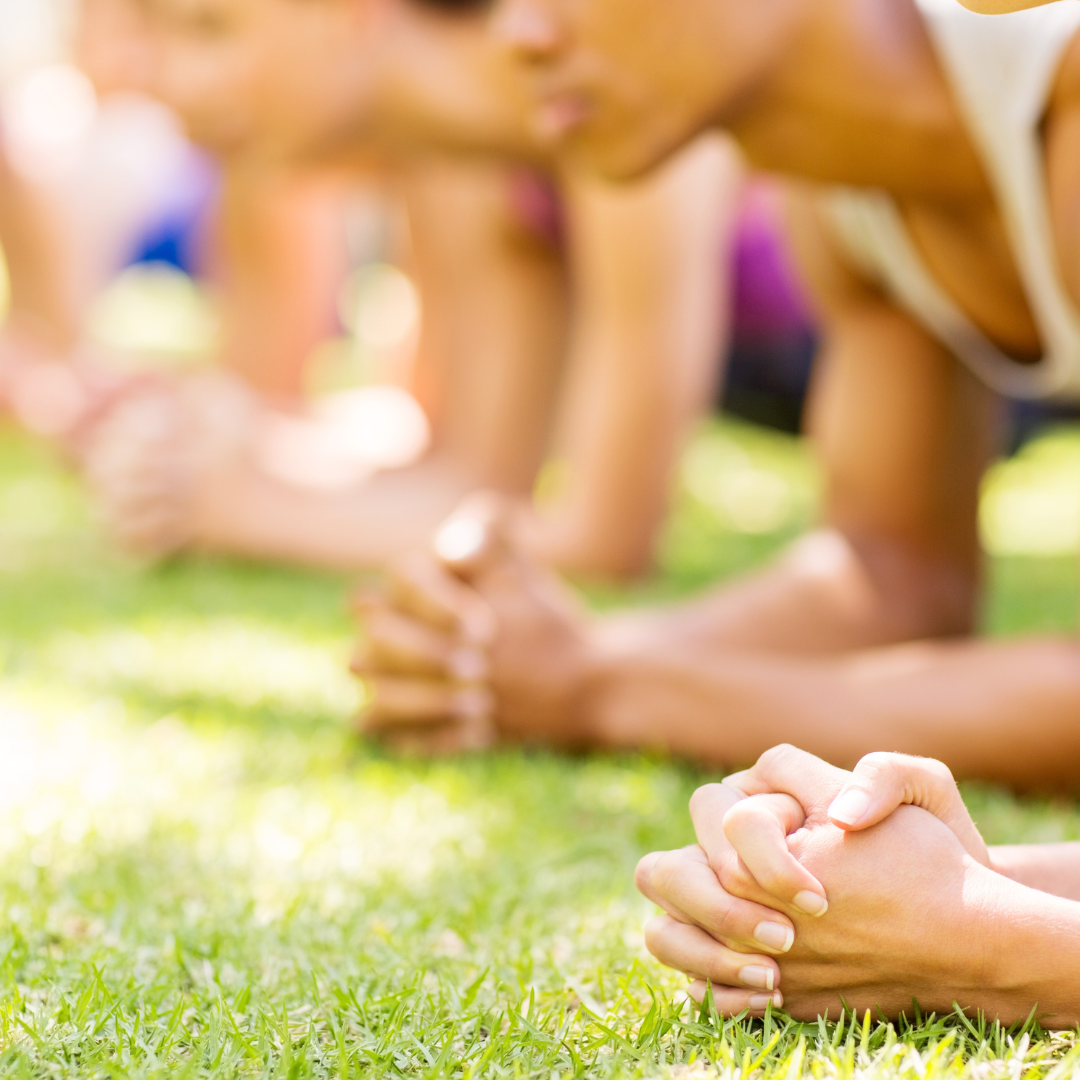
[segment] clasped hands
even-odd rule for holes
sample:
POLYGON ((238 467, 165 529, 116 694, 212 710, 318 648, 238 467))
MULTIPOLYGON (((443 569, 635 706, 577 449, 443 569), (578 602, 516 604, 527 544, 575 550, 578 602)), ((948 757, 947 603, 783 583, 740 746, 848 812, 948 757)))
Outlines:
POLYGON ((587 745, 592 741, 582 703, 590 660, 589 621, 572 594, 551 570, 528 556, 520 534, 525 515, 505 499, 482 494, 469 499, 438 531, 432 550, 404 554, 389 569, 383 590, 358 595, 356 603, 365 634, 351 666, 365 680, 371 697, 358 723, 363 733, 402 749, 433 753, 485 748, 500 740, 535 742, 566 747, 587 745))
POLYGON ((665 911, 646 926, 646 946, 661 962, 691 976, 690 994, 700 1002, 710 984, 715 1005, 722 1014, 762 1014, 770 1002, 799 1018, 838 1017, 842 1008, 873 1008, 891 1016, 910 1009, 913 996, 925 1011, 949 1012, 956 1003, 1016 1012, 1016 1004, 995 998, 994 922, 998 887, 1012 885, 992 870, 990 854, 969 815, 949 771, 938 762, 892 754, 872 754, 849 773, 787 745, 766 752, 753 768, 697 790, 689 807, 699 843, 679 850, 649 854, 638 863, 637 887, 665 911))
MULTIPOLYGON (((888 754, 869 755, 849 774, 790 746, 768 751, 752 769, 699 789, 690 806, 698 844, 644 857, 637 870, 637 886, 665 912, 647 924, 646 943, 658 960, 691 976, 690 993, 700 1001, 711 983, 714 1004, 724 1014, 762 1013, 770 1002, 799 1018, 838 1017, 843 1006, 897 1015, 917 1000, 924 1011, 950 1012, 956 1004, 978 1007, 1005 1020, 1024 1019, 1034 1003, 1014 977, 1028 943, 1005 942, 1031 900, 1024 888, 996 871, 948 770, 937 762, 888 754)), ((565 746, 595 741, 588 727, 590 624, 558 581, 511 543, 506 505, 491 499, 465 507, 440 530, 434 552, 401 559, 381 597, 359 601, 368 634, 354 664, 373 692, 361 723, 364 733, 426 752, 486 747, 499 739, 539 740, 565 746)))

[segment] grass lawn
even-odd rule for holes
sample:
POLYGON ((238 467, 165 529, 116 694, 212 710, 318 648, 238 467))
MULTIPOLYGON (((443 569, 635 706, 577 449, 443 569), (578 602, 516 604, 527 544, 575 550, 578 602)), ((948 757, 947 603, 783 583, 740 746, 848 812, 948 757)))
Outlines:
MULTIPOLYGON (((361 696, 342 668, 351 641, 340 578, 218 561, 190 559, 147 570, 113 556, 95 534, 74 483, 29 442, 0 431, 0 1077, 681 1076, 842 1077, 1062 1077, 1080 1069, 1073 1039, 932 1019, 901 1030, 864 1018, 837 1025, 716 1021, 677 1001, 681 981, 647 959, 639 930, 650 909, 632 889, 631 870, 642 852, 688 840, 687 798, 702 775, 676 763, 630 757, 577 759, 511 752, 435 763, 396 760, 351 739, 343 727, 361 696)), ((635 591, 644 598, 676 594, 759 561, 808 520, 814 503, 812 472, 796 444, 727 426, 704 433, 687 458, 683 491, 666 543, 664 576, 635 591)), ((1072 558, 1020 556, 995 560, 988 623, 994 632, 1074 627, 1077 581, 1072 558)), ((995 790, 971 790, 972 805, 991 842, 1080 837, 1080 812, 1068 801, 1022 801, 995 790)), ((593 590, 598 606, 625 601, 627 594, 593 590)))

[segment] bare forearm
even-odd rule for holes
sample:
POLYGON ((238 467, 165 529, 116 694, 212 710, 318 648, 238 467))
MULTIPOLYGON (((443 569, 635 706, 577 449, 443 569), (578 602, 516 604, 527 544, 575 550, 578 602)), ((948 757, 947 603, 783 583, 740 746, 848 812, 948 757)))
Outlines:
POLYGON ((953 633, 960 629, 942 609, 941 599, 970 591, 960 574, 928 562, 887 541, 856 543, 838 531, 823 530, 807 535, 764 570, 713 590, 697 601, 610 618, 611 637, 663 641, 674 649, 711 658, 719 649, 805 655, 833 654, 953 633))
POLYGON ((569 345, 569 385, 563 421, 568 482, 564 496, 552 510, 548 539, 557 566, 604 575, 636 574, 650 566, 655 538, 665 512, 674 469, 691 426, 711 399, 727 329, 728 261, 725 257, 735 225, 743 177, 742 163, 730 144, 709 138, 690 147, 641 182, 613 185, 574 175, 564 180, 575 305, 569 345))
POLYGON ((1062 639, 1017 643, 927 643, 872 651, 842 658, 811 659, 718 651, 711 656, 678 651, 660 639, 644 637, 634 641, 599 642, 588 719, 599 741, 610 745, 660 747, 681 755, 731 766, 749 762, 773 745, 789 741, 838 765, 850 767, 865 754, 883 748, 943 759, 959 776, 976 776, 1035 788, 1075 781, 1080 750, 1080 646, 1062 639))
POLYGON ((1006 1020, 1023 1020, 1034 1010, 1037 1018, 1047 1029, 1075 1028, 1080 1019, 1080 903, 1011 884, 1003 889, 987 913, 987 930, 992 936, 997 959, 994 982, 1002 1001, 988 1000, 986 1004, 1006 1020))
MULTIPOLYGON (((658 370, 669 353, 657 343, 648 357, 640 357, 641 341, 626 349, 611 341, 596 346, 611 361, 607 370, 625 368, 623 377, 594 378, 591 385, 575 384, 579 394, 577 431, 566 455, 566 487, 552 504, 542 507, 537 517, 537 529, 529 546, 537 558, 566 572, 601 577, 637 576, 652 565, 654 543, 666 513, 673 474, 690 428, 700 411, 700 395, 673 383, 672 377, 658 370)), ((713 360, 704 355, 700 357, 702 369, 713 360)))
POLYGON ((434 460, 406 468, 388 471, 337 489, 321 489, 286 483, 249 463, 241 466, 205 494, 215 504, 205 508, 206 526, 199 529, 199 546, 210 550, 347 571, 380 566, 405 549, 420 547, 472 486, 467 477, 445 463, 434 460))
POLYGON ((990 848, 994 868, 999 872, 1026 886, 1057 896, 1080 901, 1080 842, 1007 845, 990 848))
POLYGON ((78 306, 70 261, 65 254, 63 224, 49 198, 18 175, 5 161, 0 130, 0 235, 9 271, 12 314, 17 328, 33 334, 45 345, 62 351, 74 346, 80 331, 78 306))
POLYGON ((221 268, 223 341, 221 363, 269 396, 291 402, 303 397, 304 366, 312 352, 333 328, 333 304, 346 270, 342 193, 331 183, 286 179, 235 166, 228 168, 218 215, 218 231, 223 264, 221 268))

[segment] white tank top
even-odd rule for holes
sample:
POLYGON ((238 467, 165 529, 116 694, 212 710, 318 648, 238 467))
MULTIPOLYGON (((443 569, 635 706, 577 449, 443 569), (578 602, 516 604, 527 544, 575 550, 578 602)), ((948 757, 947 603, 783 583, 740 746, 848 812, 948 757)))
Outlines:
POLYGON ((1009 358, 970 320, 926 268, 890 195, 876 190, 840 188, 827 195, 826 209, 837 236, 852 261, 880 284, 981 379, 1010 397, 1080 399, 1080 315, 1060 279, 1051 229, 1040 130, 1048 95, 1065 49, 1080 26, 1080 3, 1062 2, 1001 16, 983 16, 967 11, 955 0, 915 0, 995 193, 1026 298, 1040 334, 1043 355, 1036 364, 1023 364, 1009 358))

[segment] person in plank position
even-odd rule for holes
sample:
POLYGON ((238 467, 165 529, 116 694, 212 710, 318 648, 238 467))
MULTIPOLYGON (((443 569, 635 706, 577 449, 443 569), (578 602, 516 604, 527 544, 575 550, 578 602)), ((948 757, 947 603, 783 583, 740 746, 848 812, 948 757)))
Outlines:
POLYGON ((646 172, 703 131, 723 129, 736 138, 751 164, 789 176, 791 231, 824 325, 808 427, 825 475, 824 523, 772 566, 685 605, 592 620, 515 543, 510 511, 487 505, 464 510, 432 553, 404 561, 356 662, 374 689, 366 729, 431 731, 444 747, 465 701, 486 694, 493 737, 578 746, 655 747, 708 762, 743 764, 778 742, 789 741, 845 766, 882 745, 942 759, 955 771, 1025 786, 1074 780, 1080 758, 1080 646, 1069 636, 989 643, 972 640, 982 581, 975 515, 980 478, 998 445, 1002 397, 1076 399, 1080 394, 1080 214, 1080 4, 1058 3, 993 19, 973 14, 951 0, 684 0, 659 8, 645 0, 502 0, 491 12, 491 33, 530 70, 538 98, 535 123, 576 162, 612 177, 646 172))
POLYGON ((707 136, 642 181, 620 186, 563 166, 531 129, 525 79, 485 32, 483 5, 415 0, 146 0, 157 74, 153 88, 204 140, 223 142, 251 168, 289 167, 361 178, 405 211, 407 240, 390 253, 410 269, 421 299, 420 341, 408 388, 423 407, 432 436, 419 459, 377 472, 334 458, 334 448, 305 441, 303 401, 284 417, 270 410, 219 408, 217 402, 134 402, 102 431, 93 475, 113 528, 132 548, 153 553, 186 547, 350 569, 378 565, 404 548, 421 543, 467 491, 485 486, 527 498, 552 447, 567 460, 567 484, 549 513, 532 517, 531 547, 542 559, 567 570, 604 576, 631 576, 648 568, 673 466, 690 425, 709 403, 728 323, 728 259, 742 184, 742 165, 729 143, 707 136))

